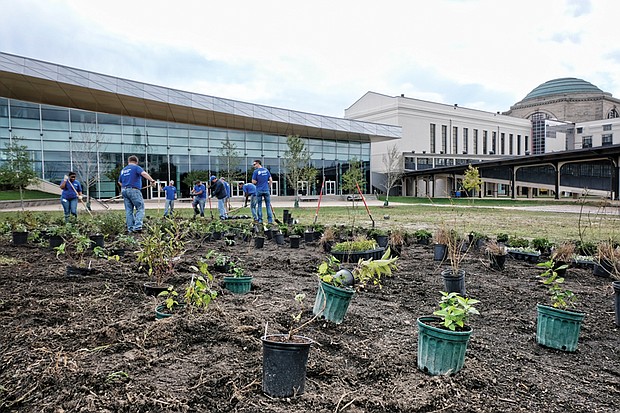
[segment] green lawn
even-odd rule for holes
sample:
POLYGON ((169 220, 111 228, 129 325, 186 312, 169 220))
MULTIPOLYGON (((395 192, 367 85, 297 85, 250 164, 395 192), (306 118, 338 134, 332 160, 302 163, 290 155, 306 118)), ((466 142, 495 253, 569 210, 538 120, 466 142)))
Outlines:
MULTIPOLYGON (((55 194, 45 193, 47 192, 25 190, 23 193, 24 200, 38 199, 42 199, 59 198, 59 195, 55 194)), ((6 191, 0 191, 0 201, 13 200, 20 200, 20 195, 18 190, 8 190, 6 191)))
MULTIPOLYGON (((598 241, 613 239, 620 241, 620 216, 616 207, 612 208, 601 207, 598 213, 585 214, 561 212, 549 212, 513 209, 506 207, 524 205, 560 205, 561 202, 552 200, 544 201, 475 200, 473 204, 466 200, 459 200, 451 204, 449 200, 434 200, 390 197, 393 202, 411 201, 411 204, 404 205, 376 206, 368 208, 376 227, 383 229, 400 228, 410 231, 418 229, 427 229, 433 232, 442 225, 454 229, 461 234, 468 234, 471 230, 492 236, 501 233, 530 239, 544 237, 553 242, 568 240, 598 241), (610 215, 603 212, 616 211, 610 215)), ((359 201, 356 206, 320 207, 317 223, 327 225, 363 226, 369 228, 372 222, 363 204, 359 201)), ((293 217, 302 225, 313 225, 317 206, 303 205, 299 208, 275 208, 277 218, 282 220, 282 209, 289 209, 293 217)), ((61 211, 36 212, 46 220, 63 216, 61 211)), ((0 212, 0 221, 9 217, 19 218, 20 212, 0 212)), ((163 209, 147 209, 147 217, 156 217, 163 214, 163 209)), ((190 208, 176 209, 184 217, 190 217, 194 214, 190 208)), ((123 211, 94 212, 94 214, 116 214, 124 215, 123 211)), ((236 214, 250 215, 249 207, 237 211, 236 214)), ((605 201, 592 201, 591 205, 605 205, 605 201)), ((80 217, 87 215, 83 208, 79 208, 80 217)), ((210 219, 208 209, 205 216, 210 219)), ((566 204, 575 205, 574 201, 566 204)), ((217 210, 213 214, 217 218, 217 210)))

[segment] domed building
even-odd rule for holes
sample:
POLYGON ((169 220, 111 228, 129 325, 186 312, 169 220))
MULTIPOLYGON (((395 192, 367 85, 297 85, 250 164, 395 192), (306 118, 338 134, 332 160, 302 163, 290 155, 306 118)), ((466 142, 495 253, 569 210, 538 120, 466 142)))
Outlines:
POLYGON ((578 123, 619 117, 620 100, 612 97, 611 93, 605 92, 594 85, 584 80, 576 78, 559 78, 543 83, 535 88, 522 100, 514 104, 505 115, 529 119, 533 119, 537 114, 544 114, 545 118, 567 122, 578 123))
MULTIPOLYGON (((532 122, 532 154, 539 154, 558 150, 573 149, 581 147, 591 146, 592 136, 586 133, 585 140, 579 134, 583 132, 583 127, 576 127, 577 124, 607 120, 619 117, 620 100, 612 97, 611 93, 605 92, 594 85, 584 80, 576 78, 558 78, 544 83, 536 87, 522 100, 513 105, 505 114, 511 116, 528 119, 532 122), (564 139, 554 139, 558 131, 564 139)), ((607 138, 609 145, 614 139, 610 134, 607 138)), ((601 138, 601 142, 605 145, 605 139, 601 138)))

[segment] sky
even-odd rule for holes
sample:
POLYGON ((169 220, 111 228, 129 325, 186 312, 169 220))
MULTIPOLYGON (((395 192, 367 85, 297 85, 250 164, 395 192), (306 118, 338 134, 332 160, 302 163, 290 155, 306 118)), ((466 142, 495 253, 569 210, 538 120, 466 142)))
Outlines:
POLYGON ((408 97, 494 112, 507 110, 541 83, 561 77, 581 78, 620 99, 620 43, 614 39, 620 0, 311 0, 177 0, 173 2, 133 0, 0 0, 0 51, 76 68, 176 89, 247 102, 342 118, 345 110, 369 91, 394 96, 403 94, 408 97))

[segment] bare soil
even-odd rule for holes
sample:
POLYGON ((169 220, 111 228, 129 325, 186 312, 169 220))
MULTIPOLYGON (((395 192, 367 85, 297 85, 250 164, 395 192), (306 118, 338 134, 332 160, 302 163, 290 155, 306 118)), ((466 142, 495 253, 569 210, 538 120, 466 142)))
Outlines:
POLYGON ((473 334, 468 347, 464 369, 452 376, 430 376, 417 369, 417 317, 433 313, 443 286, 440 274, 441 266, 433 260, 430 246, 411 245, 404 248, 398 271, 384 282, 382 289, 372 288, 357 292, 341 325, 315 321, 302 332, 316 341, 310 352, 305 393, 292 399, 274 399, 262 393, 262 337, 267 323, 269 333, 286 333, 295 310, 294 294, 301 292, 307 295, 304 319, 309 319, 317 288, 316 267, 326 256, 316 245, 303 244, 299 250, 267 240, 262 251, 243 243, 227 248, 222 240, 191 246, 172 281, 179 288, 190 279, 189 266, 212 247, 237 258, 254 277, 251 293, 237 296, 222 289, 222 274, 216 274, 220 295, 208 310, 155 321, 154 310, 157 300, 141 292, 147 275, 139 273, 131 253, 118 262, 95 260, 96 273, 85 277, 66 277, 64 264, 48 249, 31 245, 17 247, 1 241, 0 255, 20 259, 18 265, 0 265, 0 411, 15 412, 388 412, 618 412, 620 404, 620 330, 614 325, 613 296, 610 280, 593 276, 591 270, 570 268, 565 284, 579 295, 579 310, 586 312, 577 352, 568 353, 541 347, 536 342, 536 303, 547 302, 546 289, 536 278, 540 271, 534 264, 509 259, 503 272, 492 271, 483 256, 475 251, 464 260, 468 296, 479 299, 481 315, 472 319, 473 334))

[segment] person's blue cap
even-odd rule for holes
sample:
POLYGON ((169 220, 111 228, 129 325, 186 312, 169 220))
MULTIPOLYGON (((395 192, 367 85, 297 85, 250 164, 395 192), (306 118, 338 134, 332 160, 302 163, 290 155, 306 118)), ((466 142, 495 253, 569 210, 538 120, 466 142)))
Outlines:
POLYGON ((211 176, 210 179, 210 181, 216 180, 217 179, 216 176, 211 176))

